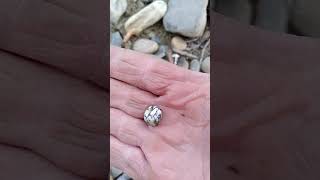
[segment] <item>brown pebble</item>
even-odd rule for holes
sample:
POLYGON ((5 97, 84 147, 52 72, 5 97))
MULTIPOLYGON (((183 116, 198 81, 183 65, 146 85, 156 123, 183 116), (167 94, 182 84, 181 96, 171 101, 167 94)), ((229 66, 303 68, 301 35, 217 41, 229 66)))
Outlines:
POLYGON ((171 43, 172 48, 180 50, 185 50, 187 48, 187 44, 186 41, 181 38, 181 37, 176 36, 172 38, 171 43))

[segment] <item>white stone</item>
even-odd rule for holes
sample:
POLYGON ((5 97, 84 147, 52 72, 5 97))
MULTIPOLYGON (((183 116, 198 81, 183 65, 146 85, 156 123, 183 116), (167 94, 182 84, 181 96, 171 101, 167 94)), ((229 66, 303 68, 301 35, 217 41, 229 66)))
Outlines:
POLYGON ((144 8, 137 13, 130 17, 126 22, 124 26, 125 29, 127 34, 126 35, 124 39, 125 43, 129 40, 132 35, 137 35, 143 31, 145 29, 153 25, 163 18, 167 10, 167 3, 161 0, 157 0, 155 1, 144 8))
POLYGON ((200 64, 199 60, 195 59, 191 61, 190 66, 190 70, 198 72, 200 71, 200 64))
POLYGON ((204 59, 201 65, 201 70, 206 73, 210 73, 210 57, 208 57, 204 59))
POLYGON ((122 15, 126 12, 127 6, 127 0, 110 0, 110 19, 111 23, 116 24, 117 24, 122 15))
POLYGON ((156 52, 157 50, 158 52, 159 46, 156 42, 155 42, 151 40, 147 39, 138 39, 138 40, 134 42, 133 46, 133 50, 144 53, 148 54, 152 54, 156 52))

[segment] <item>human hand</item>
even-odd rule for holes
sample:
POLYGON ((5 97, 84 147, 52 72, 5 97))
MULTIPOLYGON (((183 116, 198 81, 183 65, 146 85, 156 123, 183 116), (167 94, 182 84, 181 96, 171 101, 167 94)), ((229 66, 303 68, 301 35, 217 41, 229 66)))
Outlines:
POLYGON ((318 165, 320 156, 319 151, 320 144, 318 140, 320 124, 317 120, 319 116, 319 94, 320 90, 319 83, 319 40, 288 35, 268 32, 238 24, 220 16, 215 16, 215 24, 215 62, 213 75, 215 84, 214 91, 215 106, 213 111, 215 124, 212 130, 213 146, 212 153, 214 157, 213 166, 214 179, 228 180, 232 179, 237 180, 244 179, 251 180, 260 179, 264 180, 277 179, 291 179, 295 180, 306 179, 319 179, 318 165))
POLYGON ((69 172, 61 170, 61 169, 48 161, 44 158, 28 150, 22 148, 14 147, 8 145, 0 144, 0 153, 1 157, 0 164, 1 170, 0 175, 1 179, 12 180, 18 180, 22 179, 29 180, 44 180, 42 179, 51 180, 85 180, 85 178, 80 177, 69 172))
MULTIPOLYGON (((48 179, 56 173, 70 177, 70 174, 80 179, 105 179, 107 175, 107 167, 108 161, 107 150, 107 114, 106 110, 108 97, 105 90, 84 81, 72 77, 54 69, 31 61, 28 59, 15 56, 0 51, 0 80, 1 84, 0 105, 0 143, 17 147, 32 155, 26 156, 25 161, 29 160, 31 164, 39 164, 36 166, 49 165, 43 167, 43 171, 47 172, 48 179), (58 167, 51 172, 52 166, 58 167), (39 156, 38 160, 33 160, 35 156, 39 156)), ((10 174, 10 171, 0 171, 0 177, 11 176, 15 176, 14 173, 10 174)), ((0 165, 6 167, 7 163, 0 162, 0 165)))
POLYGON ((111 165, 123 170, 135 179, 148 180, 150 179, 155 180, 165 179, 169 180, 184 179, 201 179, 205 180, 209 179, 210 173, 210 84, 209 75, 186 70, 160 60, 154 57, 115 47, 111 47, 110 70, 111 68, 110 93, 110 102, 111 106, 110 113, 110 143, 111 165), (145 109, 150 105, 158 105, 163 111, 163 116, 159 125, 155 127, 148 127, 143 120, 143 116, 145 109))

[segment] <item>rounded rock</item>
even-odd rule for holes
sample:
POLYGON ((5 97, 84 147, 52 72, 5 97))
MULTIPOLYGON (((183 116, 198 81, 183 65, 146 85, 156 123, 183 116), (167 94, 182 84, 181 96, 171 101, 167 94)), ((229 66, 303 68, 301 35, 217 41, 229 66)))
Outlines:
POLYGON ((176 36, 172 38, 171 43, 172 48, 181 50, 185 50, 187 48, 187 44, 186 41, 185 41, 180 37, 176 36))
POLYGON ((113 24, 117 24, 122 15, 124 14, 126 10, 128 5, 127 0, 110 0, 110 20, 113 24))
POLYGON ((115 178, 116 178, 123 174, 123 173, 120 169, 113 167, 111 167, 111 176, 115 178))
POLYGON ((152 54, 159 50, 159 45, 155 42, 151 40, 147 39, 138 39, 138 40, 134 42, 133 46, 133 50, 143 53, 150 54, 152 54))
POLYGON ((160 58, 164 58, 167 54, 169 48, 167 47, 169 46, 164 45, 160 45, 159 49, 158 50, 155 54, 155 56, 156 56, 160 58))
POLYGON ((208 57, 204 59, 201 65, 201 70, 206 73, 210 73, 210 57, 208 57))
POLYGON ((185 59, 187 58, 181 57, 178 61, 177 65, 186 69, 189 69, 189 62, 185 59))
POLYGON ((190 64, 190 70, 198 72, 200 71, 200 63, 197 59, 193 59, 190 64))
POLYGON ((145 121, 147 125, 155 127, 156 126, 160 123, 162 116, 162 111, 159 107, 155 106, 151 105, 153 106, 150 106, 145 110, 144 115, 144 121, 145 121))
POLYGON ((122 38, 120 32, 115 32, 111 34, 111 44, 115 46, 121 47, 123 39, 122 38))

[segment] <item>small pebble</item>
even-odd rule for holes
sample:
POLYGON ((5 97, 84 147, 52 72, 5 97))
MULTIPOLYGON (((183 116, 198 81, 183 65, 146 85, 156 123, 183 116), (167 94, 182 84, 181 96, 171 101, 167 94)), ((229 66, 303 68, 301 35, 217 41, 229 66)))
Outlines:
POLYGON ((157 35, 151 35, 150 38, 151 40, 157 42, 159 45, 161 42, 161 38, 157 35))
POLYGON ((126 31, 126 34, 124 38, 124 42, 126 42, 129 40, 131 36, 136 35, 137 35, 147 28, 153 25, 163 18, 167 10, 167 3, 161 0, 157 0, 145 7, 137 13, 132 16, 125 22, 124 27, 126 31))
POLYGON ((134 180, 132 178, 125 174, 121 175, 121 176, 116 179, 118 180, 134 180))
POLYGON ((186 69, 189 69, 189 64, 187 60, 185 59, 187 58, 182 57, 178 60, 178 64, 177 65, 186 69))
POLYGON ((110 0, 110 21, 115 24, 117 24, 122 15, 124 14, 126 10, 128 5, 127 0, 110 0))
POLYGON ((133 50, 144 53, 148 54, 152 54, 156 52, 159 48, 159 45, 155 42, 151 40, 147 39, 138 39, 138 40, 134 42, 133 46, 133 50))
POLYGON ((160 58, 164 58, 167 54, 168 50, 168 46, 164 45, 160 45, 159 50, 155 53, 155 57, 156 56, 160 58))
POLYGON ((204 59, 201 65, 201 70, 206 73, 210 73, 210 57, 208 57, 204 59))
POLYGON ((165 15, 163 19, 163 24, 166 30, 173 33, 178 33, 185 36, 190 37, 201 37, 204 32, 207 22, 207 12, 208 0, 170 0, 168 4, 168 11, 165 15))
POLYGON ((200 63, 197 59, 193 59, 190 64, 190 70, 198 72, 200 71, 200 63))
POLYGON ((185 50, 187 48, 187 44, 186 41, 185 41, 180 37, 176 36, 172 38, 171 43, 172 48, 181 50, 185 50))
POLYGON ((123 40, 121 36, 120 32, 115 32, 111 34, 111 44, 115 46, 121 47, 122 42, 123 40))
POLYGON ((115 178, 116 178, 122 174, 124 173, 119 169, 112 167, 111 168, 111 176, 115 178))

